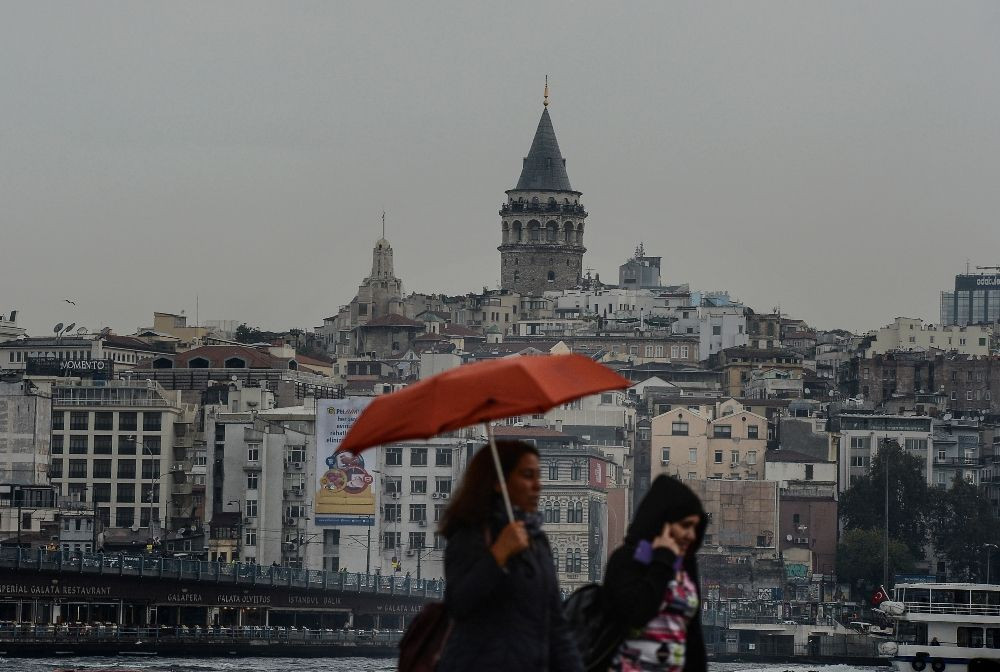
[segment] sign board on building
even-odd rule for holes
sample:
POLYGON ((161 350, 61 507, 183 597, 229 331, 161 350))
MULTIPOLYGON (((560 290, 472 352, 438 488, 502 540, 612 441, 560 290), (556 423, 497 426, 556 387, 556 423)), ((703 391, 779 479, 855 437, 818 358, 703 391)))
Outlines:
POLYGON ((359 525, 370 525, 374 523, 360 521, 349 523, 331 521, 355 518, 373 519, 375 512, 375 496, 372 472, 377 466, 377 449, 370 449, 357 456, 348 453, 336 454, 336 450, 357 418, 370 401, 370 398, 356 398, 322 400, 317 403, 316 429, 317 441, 315 472, 315 524, 323 526, 350 524, 359 525))
POLYGON ((1000 275, 958 275, 955 279, 955 291, 966 290, 1000 289, 1000 275))
POLYGON ((25 367, 25 374, 37 376, 72 377, 106 380, 113 377, 113 360, 69 359, 61 359, 45 357, 27 357, 25 367))
POLYGON ((607 485, 607 466, 602 460, 592 457, 589 460, 589 485, 595 488, 606 489, 607 485))

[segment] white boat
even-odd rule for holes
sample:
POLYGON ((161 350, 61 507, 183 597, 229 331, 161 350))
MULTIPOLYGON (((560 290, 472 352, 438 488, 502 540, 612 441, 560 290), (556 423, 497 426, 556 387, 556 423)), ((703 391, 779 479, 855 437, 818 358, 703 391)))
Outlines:
POLYGON ((879 609, 896 622, 894 640, 880 645, 880 653, 890 656, 895 672, 968 672, 971 659, 986 659, 1000 665, 1000 585, 960 583, 916 583, 895 585, 892 600, 879 604, 879 609))

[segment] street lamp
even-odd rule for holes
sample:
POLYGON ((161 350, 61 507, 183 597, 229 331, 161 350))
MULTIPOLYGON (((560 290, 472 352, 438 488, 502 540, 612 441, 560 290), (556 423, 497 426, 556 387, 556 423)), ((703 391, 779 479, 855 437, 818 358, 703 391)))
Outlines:
POLYGON ((990 585, 990 569, 991 551, 999 549, 997 545, 991 543, 987 543, 983 545, 987 552, 987 562, 986 583, 990 585))
MULTIPOLYGON (((148 497, 148 519, 147 523, 149 540, 149 544, 152 544, 153 536, 153 512, 154 490, 155 485, 159 478, 153 476, 157 471, 154 466, 156 464, 155 460, 151 460, 150 479, 150 491, 148 497)), ((152 458, 158 457, 142 442, 137 441, 135 435, 130 435, 125 438, 140 448, 140 494, 143 477, 141 475, 143 455, 147 454, 152 458)))

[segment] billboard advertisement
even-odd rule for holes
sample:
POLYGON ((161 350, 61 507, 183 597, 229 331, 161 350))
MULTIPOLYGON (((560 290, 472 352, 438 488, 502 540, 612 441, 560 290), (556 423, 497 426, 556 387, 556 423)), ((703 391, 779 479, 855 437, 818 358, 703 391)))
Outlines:
POLYGON ((371 399, 362 397, 319 400, 317 404, 314 520, 317 526, 330 526, 350 524, 359 525, 374 525, 376 506, 372 470, 377 468, 377 449, 372 448, 359 455, 334 454, 356 419, 371 399))
POLYGON ((590 487, 597 488, 602 490, 607 488, 607 466, 602 459, 591 457, 589 460, 589 483, 590 487))
POLYGON ((956 290, 972 290, 995 289, 1000 289, 1000 275, 987 275, 960 275, 956 276, 955 287, 956 290))

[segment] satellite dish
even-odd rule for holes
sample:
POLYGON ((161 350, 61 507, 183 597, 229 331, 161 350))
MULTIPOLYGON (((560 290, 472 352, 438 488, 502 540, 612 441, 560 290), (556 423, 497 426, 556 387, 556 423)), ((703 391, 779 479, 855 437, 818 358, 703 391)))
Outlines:
POLYGON ((131 527, 132 532, 138 532, 141 526, 137 523, 133 523, 131 527))
POLYGON ((103 327, 99 333, 100 336, 103 337, 109 335, 112 331, 110 327, 103 327))
POLYGON ((57 334, 63 331, 63 326, 64 326, 62 322, 60 322, 55 325, 53 329, 53 332, 57 334))
POLYGON ((787 534, 786 537, 786 541, 791 542, 793 538, 791 534, 787 534))
POLYGON ((75 328, 76 324, 75 322, 74 322, 65 327, 64 332, 68 332, 75 328))
POLYGON ((89 330, 85 327, 81 327, 76 330, 76 334, 81 336, 87 334, 89 330))
POLYGON ((180 534, 183 535, 187 530, 188 529, 184 527, 180 527, 177 531, 179 535, 180 534))

